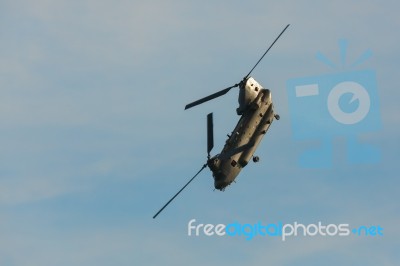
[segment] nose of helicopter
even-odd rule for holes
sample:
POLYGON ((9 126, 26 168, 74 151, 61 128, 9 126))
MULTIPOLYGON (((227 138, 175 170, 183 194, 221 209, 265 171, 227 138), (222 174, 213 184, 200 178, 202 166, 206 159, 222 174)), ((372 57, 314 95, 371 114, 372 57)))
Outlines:
POLYGON ((221 172, 217 173, 214 173, 214 185, 215 189, 222 190, 232 182, 230 182, 227 180, 227 176, 225 175, 221 172))
POLYGON ((222 190, 227 186, 229 185, 227 182, 223 181, 219 181, 215 180, 214 185, 215 189, 222 190))

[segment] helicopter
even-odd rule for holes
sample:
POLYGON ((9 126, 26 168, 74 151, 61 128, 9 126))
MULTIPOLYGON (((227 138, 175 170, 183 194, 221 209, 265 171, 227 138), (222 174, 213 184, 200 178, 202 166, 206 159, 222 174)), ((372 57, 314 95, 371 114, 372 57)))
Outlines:
POLYGON ((229 92, 233 88, 239 87, 239 94, 238 98, 239 106, 235 111, 240 118, 232 133, 227 135, 228 137, 222 151, 218 154, 211 157, 210 153, 214 147, 213 126, 213 113, 207 114, 207 161, 197 173, 153 216, 153 220, 207 167, 211 170, 214 180, 214 185, 215 189, 222 191, 235 180, 241 171, 248 163, 252 159, 255 163, 259 161, 259 157, 254 154, 263 137, 267 132, 274 119, 279 120, 280 118, 278 114, 274 112, 271 91, 262 87, 254 78, 250 76, 253 71, 276 42, 291 24, 288 24, 276 38, 245 77, 240 82, 222 90, 188 104, 185 106, 185 110, 222 96, 229 92))

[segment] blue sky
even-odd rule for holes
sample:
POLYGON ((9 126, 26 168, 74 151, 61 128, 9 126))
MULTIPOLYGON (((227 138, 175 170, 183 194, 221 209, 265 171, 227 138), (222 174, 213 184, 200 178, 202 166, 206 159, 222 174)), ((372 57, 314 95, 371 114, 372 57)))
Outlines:
POLYGON ((213 1, 5 1, 0 3, 0 210, 0 265, 32 265, 244 265, 399 265, 400 257, 396 249, 399 245, 399 146, 398 85, 400 55, 398 51, 400 21, 397 12, 400 6, 396 1, 213 1), (298 164, 298 156, 310 144, 293 141, 286 84, 288 79, 334 73, 335 71, 316 59, 314 54, 321 52, 335 62, 340 62, 338 39, 348 39, 347 61, 352 62, 369 48, 374 55, 356 70, 371 69, 376 71, 382 129, 362 136, 363 140, 380 148, 381 162, 371 165, 349 165, 344 158, 345 137, 334 139, 333 167, 328 169, 303 169, 298 164), (214 111, 216 154, 237 121, 237 91, 232 90, 224 97, 187 111, 182 110, 187 103, 234 84, 244 76, 287 23, 290 27, 252 75, 259 82, 272 90, 275 107, 282 119, 273 123, 257 152, 261 159, 259 164, 250 164, 224 193, 213 191, 213 180, 207 168, 155 221, 151 217, 202 165, 206 158, 205 119, 208 112, 214 111), (239 237, 188 237, 187 224, 193 217, 200 223, 262 222, 343 223, 358 225, 381 225, 384 229, 384 237, 313 238, 299 237, 283 242, 278 239, 259 237, 249 241, 239 237))

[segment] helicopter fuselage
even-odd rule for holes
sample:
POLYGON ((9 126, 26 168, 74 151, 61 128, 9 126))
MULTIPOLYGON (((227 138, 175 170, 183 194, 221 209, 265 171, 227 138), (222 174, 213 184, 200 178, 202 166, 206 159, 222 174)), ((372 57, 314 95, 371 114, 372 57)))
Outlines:
POLYGON ((153 220, 208 166, 213 173, 215 189, 222 190, 233 182, 240 172, 248 163, 252 156, 255 163, 259 160, 258 156, 253 155, 263 137, 267 132, 274 118, 279 120, 279 115, 274 113, 272 99, 270 90, 264 88, 250 76, 253 71, 276 42, 289 26, 289 23, 276 38, 249 72, 240 82, 217 92, 190 103, 185 106, 185 110, 222 96, 229 92, 233 88, 239 87, 239 106, 236 110, 237 114, 241 116, 236 126, 228 138, 220 154, 211 157, 210 153, 214 147, 213 126, 213 113, 207 114, 207 162, 153 217, 153 220))
POLYGON ((251 77, 242 82, 239 86, 240 87, 239 100, 239 107, 236 112, 241 116, 236 126, 228 138, 220 154, 208 159, 207 164, 213 174, 214 180, 214 185, 216 189, 221 190, 233 182, 242 169, 248 164, 264 135, 265 135, 274 119, 274 113, 272 99, 270 90, 264 88, 251 77))

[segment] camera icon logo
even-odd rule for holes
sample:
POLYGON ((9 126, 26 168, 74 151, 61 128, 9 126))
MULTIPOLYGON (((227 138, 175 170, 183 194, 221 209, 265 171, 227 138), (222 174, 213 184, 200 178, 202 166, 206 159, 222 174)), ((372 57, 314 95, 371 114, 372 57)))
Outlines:
POLYGON ((340 83, 333 88, 330 92, 328 96, 328 110, 332 117, 338 122, 344 124, 355 124, 361 121, 365 118, 368 113, 370 109, 370 100, 369 95, 365 88, 358 83, 351 81, 346 81, 340 83), (339 101, 341 97, 347 93, 351 93, 353 96, 350 102, 351 103, 359 98, 360 103, 358 108, 354 112, 350 113, 345 112, 340 108, 339 101))
MULTIPOLYGON (((301 154, 299 162, 302 167, 331 167, 333 163, 333 140, 338 137, 345 137, 347 145, 347 163, 376 163, 379 159, 379 150, 366 143, 362 143, 357 139, 364 134, 379 130, 381 126, 378 95, 376 81, 376 76, 373 70, 352 70, 343 72, 307 77, 291 79, 287 81, 287 88, 293 136, 295 140, 311 143, 308 150, 301 154)), ((347 42, 343 40, 339 41, 343 66, 345 61, 347 42)), ((336 65, 319 52, 316 57, 326 64, 337 69, 336 65)), ((353 67, 360 64, 371 56, 371 52, 367 51, 351 66, 353 67)))

